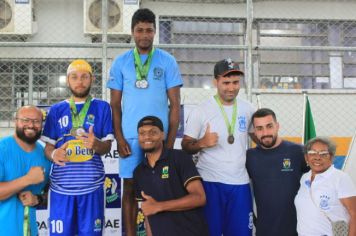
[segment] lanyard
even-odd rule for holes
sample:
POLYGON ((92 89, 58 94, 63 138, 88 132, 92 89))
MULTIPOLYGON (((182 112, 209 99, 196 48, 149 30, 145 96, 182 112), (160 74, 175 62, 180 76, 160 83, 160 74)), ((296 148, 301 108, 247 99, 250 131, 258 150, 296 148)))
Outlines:
POLYGON ((136 80, 139 81, 143 80, 147 80, 147 77, 150 66, 152 59, 153 54, 155 49, 154 50, 154 46, 148 54, 148 58, 147 59, 143 65, 142 64, 140 56, 136 47, 135 46, 134 53, 134 60, 136 75, 136 80))
POLYGON ((90 95, 87 98, 83 107, 79 113, 77 113, 77 110, 73 97, 70 98, 70 107, 72 119, 72 127, 74 128, 78 128, 83 126, 85 117, 89 108, 92 98, 90 95))
POLYGON ((25 236, 29 236, 31 235, 29 219, 30 215, 29 217, 29 206, 25 206, 24 209, 24 216, 23 231, 23 235, 25 236))
POLYGON ((229 136, 233 136, 235 128, 237 113, 237 102, 236 98, 234 99, 233 110, 231 122, 231 125, 228 119, 227 115, 224 109, 220 99, 216 94, 214 97, 220 109, 225 121, 226 127, 227 127, 229 136))

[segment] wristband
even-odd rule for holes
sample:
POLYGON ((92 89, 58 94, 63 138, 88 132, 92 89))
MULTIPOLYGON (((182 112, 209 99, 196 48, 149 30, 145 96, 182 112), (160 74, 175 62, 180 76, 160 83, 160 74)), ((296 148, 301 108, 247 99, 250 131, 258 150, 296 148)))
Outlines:
POLYGON ((57 149, 54 149, 51 154, 50 157, 52 162, 54 159, 54 155, 57 149))
POLYGON ((37 206, 42 204, 44 200, 42 195, 40 194, 36 195, 34 196, 36 196, 38 200, 38 204, 34 205, 37 206))

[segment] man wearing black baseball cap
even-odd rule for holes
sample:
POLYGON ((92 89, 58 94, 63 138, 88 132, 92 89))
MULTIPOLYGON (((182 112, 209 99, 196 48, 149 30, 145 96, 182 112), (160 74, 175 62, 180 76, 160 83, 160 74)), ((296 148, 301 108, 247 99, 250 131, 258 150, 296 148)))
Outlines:
POLYGON ((139 143, 142 149, 145 153, 145 157, 142 163, 137 166, 134 172, 134 183, 137 201, 142 201, 141 208, 145 216, 148 221, 153 235, 188 236, 204 236, 208 235, 208 228, 204 219, 202 208, 206 201, 204 190, 201 182, 201 178, 192 160, 192 156, 180 150, 170 149, 166 149, 163 144, 164 136, 163 125, 160 119, 154 116, 146 116, 140 120, 137 126, 139 143))
POLYGON ((252 234, 252 230, 253 224, 252 201, 249 183, 249 178, 245 166, 248 134, 252 135, 252 131, 249 130, 251 117, 255 109, 250 103, 236 97, 239 93, 241 76, 245 74, 240 70, 239 66, 230 59, 226 59, 216 62, 214 69, 214 84, 217 89, 217 94, 208 100, 199 105, 191 112, 187 118, 182 147, 185 151, 191 154, 199 153, 198 158, 197 169, 203 179, 203 184, 207 199, 207 203, 204 210, 206 218, 208 222, 210 236, 228 236, 232 235, 249 236, 252 234))

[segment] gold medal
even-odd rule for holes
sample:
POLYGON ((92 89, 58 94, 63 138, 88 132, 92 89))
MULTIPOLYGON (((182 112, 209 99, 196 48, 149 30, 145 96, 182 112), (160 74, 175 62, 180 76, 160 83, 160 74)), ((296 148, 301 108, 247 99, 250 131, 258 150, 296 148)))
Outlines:
POLYGON ((234 136, 233 135, 229 135, 227 140, 229 144, 233 144, 234 142, 234 136))

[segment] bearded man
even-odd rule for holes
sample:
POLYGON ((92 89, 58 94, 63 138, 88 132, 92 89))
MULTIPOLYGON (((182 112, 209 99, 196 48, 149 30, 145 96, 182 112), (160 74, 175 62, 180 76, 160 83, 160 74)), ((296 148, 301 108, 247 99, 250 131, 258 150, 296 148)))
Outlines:
POLYGON ((257 211, 256 232, 256 236, 273 236, 277 235, 290 236, 297 236, 296 227, 297 220, 296 215, 296 210, 294 204, 294 199, 300 186, 299 182, 301 177, 308 169, 304 158, 302 146, 294 143, 282 140, 278 135, 279 127, 275 114, 271 109, 265 108, 261 108, 252 115, 251 121, 254 127, 254 133, 257 140, 257 147, 247 150, 246 167, 252 182, 257 211))
POLYGON ((34 235, 38 234, 36 222, 36 206, 40 204, 43 200, 42 191, 46 184, 50 167, 50 163, 45 157, 43 148, 37 141, 41 136, 43 116, 41 110, 34 106, 23 106, 15 113, 15 134, 10 136, 5 137, 0 140, 0 235, 11 235, 15 236, 34 235))

